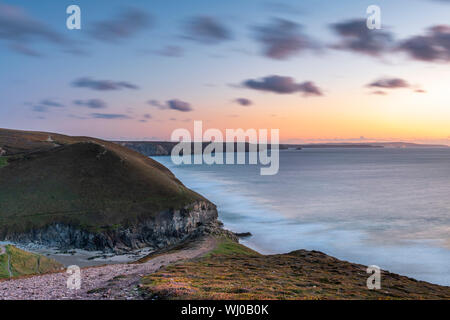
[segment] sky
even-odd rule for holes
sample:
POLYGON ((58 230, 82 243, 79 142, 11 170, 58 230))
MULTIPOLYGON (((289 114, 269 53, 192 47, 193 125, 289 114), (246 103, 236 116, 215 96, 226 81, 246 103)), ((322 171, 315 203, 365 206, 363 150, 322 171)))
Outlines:
POLYGON ((323 142, 404 141, 450 144, 450 101, 448 91, 450 80, 450 0, 343 0, 339 1, 213 0, 128 0, 58 0, 0 0, 0 128, 46 131, 118 140, 169 140, 173 130, 180 128, 192 129, 194 120, 202 120, 204 128, 231 129, 279 129, 281 141, 287 143, 323 142), (81 29, 70 30, 66 27, 67 7, 75 4, 81 8, 81 29), (369 30, 366 25, 368 5, 378 5, 381 10, 381 30, 369 30))

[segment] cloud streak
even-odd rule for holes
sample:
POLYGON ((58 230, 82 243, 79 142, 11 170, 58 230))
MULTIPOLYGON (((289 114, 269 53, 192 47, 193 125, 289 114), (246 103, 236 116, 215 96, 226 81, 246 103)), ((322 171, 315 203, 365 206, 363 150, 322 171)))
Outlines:
POLYGON ((400 78, 382 78, 368 84, 367 87, 376 88, 388 89, 409 88, 410 84, 405 80, 400 78))
MULTIPOLYGON (((50 108, 61 108, 65 107, 64 105, 60 103, 50 99, 45 99, 36 104, 31 107, 32 111, 41 113, 45 113, 50 111, 50 108)), ((25 103, 26 105, 30 105, 29 103, 25 103)))
POLYGON ((99 99, 91 99, 87 100, 76 100, 75 99, 74 104, 80 106, 84 106, 93 109, 103 109, 107 108, 107 105, 103 100, 99 99))
POLYGON ((339 43, 330 46, 335 49, 351 51, 372 56, 380 56, 390 51, 395 44, 393 34, 389 32, 381 30, 371 30, 367 28, 366 20, 362 19, 356 19, 352 20, 348 20, 343 22, 331 24, 330 26, 333 31, 341 38, 339 43))
POLYGON ((117 120, 121 120, 130 119, 132 118, 125 114, 114 114, 96 113, 92 113, 89 115, 93 118, 98 119, 117 120))
POLYGON ((71 43, 65 39, 62 35, 52 30, 45 24, 28 15, 23 9, 17 6, 9 5, 0 3, 0 39, 9 42, 9 48, 14 51, 21 54, 33 57, 39 57, 42 55, 37 51, 29 46, 39 41, 61 46, 67 49, 72 47, 71 43))
POLYGON ((205 44, 216 44, 228 40, 232 39, 231 33, 225 25, 221 23, 218 19, 208 16, 198 16, 189 20, 186 25, 186 29, 187 33, 185 38, 205 44))
POLYGON ((412 58, 416 60, 430 62, 450 62, 450 25, 438 25, 432 27, 427 30, 426 34, 411 37, 401 42, 398 46, 398 50, 404 52, 412 58))
POLYGON ((292 57, 308 49, 313 49, 318 47, 313 44, 312 40, 302 32, 302 26, 288 20, 280 19, 275 19, 271 24, 254 28, 255 34, 255 39, 262 45, 264 56, 278 60, 284 60, 292 57))
POLYGON ((297 83, 292 77, 288 77, 275 75, 271 75, 260 79, 250 79, 243 82, 243 86, 252 89, 262 91, 270 92, 280 94, 286 94, 301 93, 305 96, 322 96, 323 94, 320 88, 315 85, 314 82, 306 81, 301 83, 297 83))
POLYGON ((48 107, 64 107, 64 105, 60 103, 50 99, 45 99, 40 102, 40 104, 48 107))
POLYGON ((117 17, 99 22, 95 23, 94 27, 90 31, 91 36, 98 40, 112 43, 132 37, 140 31, 152 25, 152 19, 150 15, 140 10, 133 8, 127 8, 120 13, 117 17))
POLYGON ((109 80, 95 80, 88 77, 82 77, 72 82, 72 86, 80 88, 88 88, 94 90, 103 91, 114 90, 127 89, 131 89, 135 90, 140 88, 135 85, 128 82, 122 81, 118 82, 109 80))
POLYGON ((149 100, 148 103, 149 104, 162 110, 166 110, 169 109, 178 111, 183 112, 188 112, 193 111, 193 109, 191 105, 187 102, 177 99, 171 99, 173 100, 169 100, 164 104, 156 100, 149 100))

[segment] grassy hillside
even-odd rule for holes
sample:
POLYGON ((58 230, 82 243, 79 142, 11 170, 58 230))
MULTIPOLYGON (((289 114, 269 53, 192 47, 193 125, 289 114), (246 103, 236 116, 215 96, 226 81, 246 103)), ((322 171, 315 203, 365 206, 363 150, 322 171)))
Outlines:
POLYGON ((23 232, 57 222, 66 223, 91 231, 99 231, 113 229, 126 224, 131 224, 167 209, 180 208, 196 200, 204 200, 201 196, 185 187, 168 169, 151 159, 117 144, 92 138, 82 137, 71 137, 57 134, 37 132, 28 132, 0 129, 0 148, 7 151, 8 165, 0 168, 0 236, 4 236, 7 232, 23 232))
POLYGON ((17 248, 11 245, 7 245, 0 251, 0 279, 21 276, 26 275, 39 274, 57 271, 64 267, 61 264, 44 256, 24 251, 17 248))
POLYGON ((244 246, 228 240, 222 240, 214 251, 200 259, 170 266, 142 278, 142 287, 144 295, 150 298, 169 299, 450 299, 450 287, 439 286, 383 271, 381 277, 381 290, 369 290, 366 286, 368 275, 364 266, 339 260, 319 252, 302 250, 292 252, 287 254, 271 255, 261 255, 244 246))

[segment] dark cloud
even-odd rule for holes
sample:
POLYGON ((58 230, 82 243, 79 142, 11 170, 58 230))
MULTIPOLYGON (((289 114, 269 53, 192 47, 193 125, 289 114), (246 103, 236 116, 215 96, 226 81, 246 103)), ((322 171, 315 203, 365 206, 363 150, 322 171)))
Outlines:
POLYGON ((193 18, 187 23, 186 28, 187 33, 186 38, 199 42, 206 44, 214 44, 231 39, 231 33, 226 26, 222 24, 219 20, 209 16, 198 16, 193 18))
POLYGON ((64 107, 64 105, 58 102, 54 101, 50 99, 47 99, 43 100, 39 103, 42 105, 50 107, 64 107))
POLYGON ((93 113, 89 115, 93 118, 100 119, 121 119, 119 120, 127 119, 131 119, 128 115, 124 114, 111 114, 97 113, 93 113))
POLYGON ((0 3, 0 40, 2 39, 10 42, 10 48, 16 52, 26 55, 37 57, 41 54, 30 47, 30 44, 37 41, 43 41, 45 42, 63 46, 67 46, 70 44, 58 33, 53 31, 45 24, 31 17, 20 7, 0 3))
POLYGON ((84 77, 76 80, 72 82, 72 86, 76 87, 85 88, 89 88, 95 90, 103 91, 110 90, 118 90, 126 88, 127 89, 138 89, 139 87, 133 84, 124 81, 118 82, 113 81, 109 80, 94 80, 88 77, 84 77))
POLYGON ((177 99, 173 99, 168 101, 167 102, 168 107, 171 109, 183 112, 187 112, 192 111, 192 108, 189 103, 177 99))
POLYGON ((323 96, 322 92, 312 81, 308 81, 301 83, 296 83, 292 77, 286 77, 282 76, 272 75, 257 80, 251 79, 244 81, 243 86, 253 89, 258 90, 271 92, 281 94, 290 94, 298 92, 302 93, 305 96, 323 96))
POLYGON ((255 32, 255 39, 262 44, 264 55, 270 58, 280 60, 287 59, 305 50, 314 48, 318 46, 313 44, 312 40, 302 32, 302 26, 290 21, 282 19, 275 19, 271 24, 254 28, 255 32))
POLYGON ((153 20, 150 15, 140 10, 133 8, 128 8, 121 11, 120 15, 112 19, 99 22, 96 23, 90 33, 93 37, 99 40, 109 42, 116 42, 131 37, 141 30, 151 26, 153 20))
POLYGON ((428 29, 425 35, 414 36, 403 41, 398 45, 398 50, 405 52, 412 58, 418 60, 430 62, 450 62, 450 25, 438 25, 428 29))
POLYGON ((391 50, 394 44, 393 35, 386 31, 376 29, 372 30, 368 29, 366 20, 362 19, 355 19, 333 24, 331 26, 332 30, 341 37, 341 42, 332 46, 335 49, 347 50, 373 56, 379 56, 391 50))
POLYGON ((107 104, 102 100, 98 99, 92 99, 88 100, 76 100, 75 99, 74 104, 81 106, 84 106, 93 109, 102 109, 107 108, 107 104))
POLYGON ((233 100, 237 103, 243 106, 248 106, 252 105, 252 101, 246 98, 236 98, 238 99, 233 100))
POLYGON ((150 119, 153 117, 149 114, 145 114, 142 116, 146 119, 150 119))
POLYGON ((166 104, 160 103, 159 101, 155 100, 150 100, 147 102, 151 105, 163 110, 166 109, 170 109, 179 111, 184 112, 188 112, 193 110, 190 104, 186 102, 177 99, 167 100, 166 104))
POLYGON ((184 49, 183 48, 179 46, 175 46, 171 45, 172 46, 167 46, 159 50, 156 50, 155 53, 162 56, 171 57, 182 57, 184 53, 184 49))
POLYGON ((406 80, 399 78, 383 78, 378 80, 377 80, 367 85, 367 87, 378 88, 389 89, 406 88, 410 87, 410 85, 406 80))

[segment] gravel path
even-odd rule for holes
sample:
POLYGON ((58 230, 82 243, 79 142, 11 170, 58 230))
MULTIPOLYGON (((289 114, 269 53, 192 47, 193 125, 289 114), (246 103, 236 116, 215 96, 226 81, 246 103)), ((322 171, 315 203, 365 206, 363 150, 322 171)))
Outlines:
POLYGON ((160 268, 169 264, 179 261, 198 257, 214 249, 216 245, 216 240, 212 237, 208 237, 199 241, 192 247, 181 250, 171 253, 162 254, 144 263, 138 264, 121 264, 109 265, 98 267, 93 267, 81 269, 81 287, 79 290, 67 288, 67 281, 70 275, 64 272, 60 273, 49 274, 20 279, 13 279, 0 282, 0 299, 23 300, 86 299, 92 300, 101 299, 140 299, 137 286, 142 276, 156 271, 160 268))

